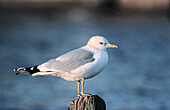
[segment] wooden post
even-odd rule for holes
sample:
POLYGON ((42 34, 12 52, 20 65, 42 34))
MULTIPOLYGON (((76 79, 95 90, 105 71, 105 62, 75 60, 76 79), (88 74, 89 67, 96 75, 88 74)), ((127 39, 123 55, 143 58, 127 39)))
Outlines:
POLYGON ((104 100, 97 95, 84 95, 86 96, 81 96, 76 98, 71 101, 69 105, 68 110, 106 110, 106 105, 104 101, 104 100))

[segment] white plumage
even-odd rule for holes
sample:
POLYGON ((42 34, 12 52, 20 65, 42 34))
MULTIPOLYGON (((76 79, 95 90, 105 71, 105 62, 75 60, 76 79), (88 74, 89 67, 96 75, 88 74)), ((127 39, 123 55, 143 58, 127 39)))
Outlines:
MULTIPOLYGON (((86 45, 82 47, 71 51, 54 59, 48 61, 38 66, 26 68, 23 68, 15 69, 15 71, 19 71, 23 74, 24 72, 32 74, 32 76, 43 75, 49 75, 63 78, 64 79, 70 81, 78 81, 78 95, 80 95, 79 90, 80 80, 82 80, 83 85, 84 83, 84 79, 87 79, 92 77, 96 75, 101 72, 107 63, 108 61, 108 56, 106 48, 110 47, 114 48, 118 48, 117 47, 116 45, 111 45, 104 37, 98 36, 94 36, 88 41, 87 45, 86 45)), ((83 90, 82 90, 81 94, 84 95, 83 90)))

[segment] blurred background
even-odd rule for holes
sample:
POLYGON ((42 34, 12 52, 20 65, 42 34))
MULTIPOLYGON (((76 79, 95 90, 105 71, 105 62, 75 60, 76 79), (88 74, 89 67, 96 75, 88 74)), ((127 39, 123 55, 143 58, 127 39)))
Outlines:
POLYGON ((170 110, 170 27, 170 0, 0 0, 0 49, 1 53, 0 58, 0 110, 66 110, 70 101, 76 97, 77 97, 77 82, 70 82, 59 78, 48 76, 41 76, 33 77, 29 75, 16 76, 12 69, 16 68, 37 65, 70 51, 86 44, 89 38, 94 35, 100 35, 106 37, 110 43, 114 43, 118 45, 119 49, 108 49, 109 57, 109 63, 103 72, 93 78, 86 80, 85 85, 85 92, 98 95, 104 99, 108 110, 170 110))

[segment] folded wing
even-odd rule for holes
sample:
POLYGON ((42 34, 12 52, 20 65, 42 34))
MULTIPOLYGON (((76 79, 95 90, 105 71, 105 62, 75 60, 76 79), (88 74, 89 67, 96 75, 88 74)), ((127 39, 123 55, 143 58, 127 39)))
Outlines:
POLYGON ((75 69, 81 66, 94 61, 95 59, 93 57, 93 52, 83 49, 77 49, 72 51, 71 51, 55 59, 49 60, 48 62, 44 63, 43 64, 38 66, 38 69, 41 71, 49 71, 64 72, 70 72, 70 71, 75 69))

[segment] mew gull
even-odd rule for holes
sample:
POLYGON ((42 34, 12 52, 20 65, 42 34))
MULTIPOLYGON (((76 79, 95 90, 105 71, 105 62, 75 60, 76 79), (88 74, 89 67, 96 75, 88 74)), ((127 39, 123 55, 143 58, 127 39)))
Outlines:
POLYGON ((84 79, 87 79, 92 77, 96 75, 101 72, 107 63, 108 61, 108 56, 106 48, 118 48, 117 46, 109 43, 106 38, 105 38, 101 36, 92 36, 86 45, 82 47, 71 51, 54 59, 52 59, 40 65, 35 66, 31 67, 14 69, 14 71, 19 71, 19 73, 17 73, 17 75, 22 74, 32 74, 32 76, 43 75, 49 75, 63 78, 64 79, 70 81, 77 81, 78 83, 78 96, 84 95, 88 95, 86 94, 84 94, 84 79), (80 92, 80 82, 81 84, 81 95, 80 92))

